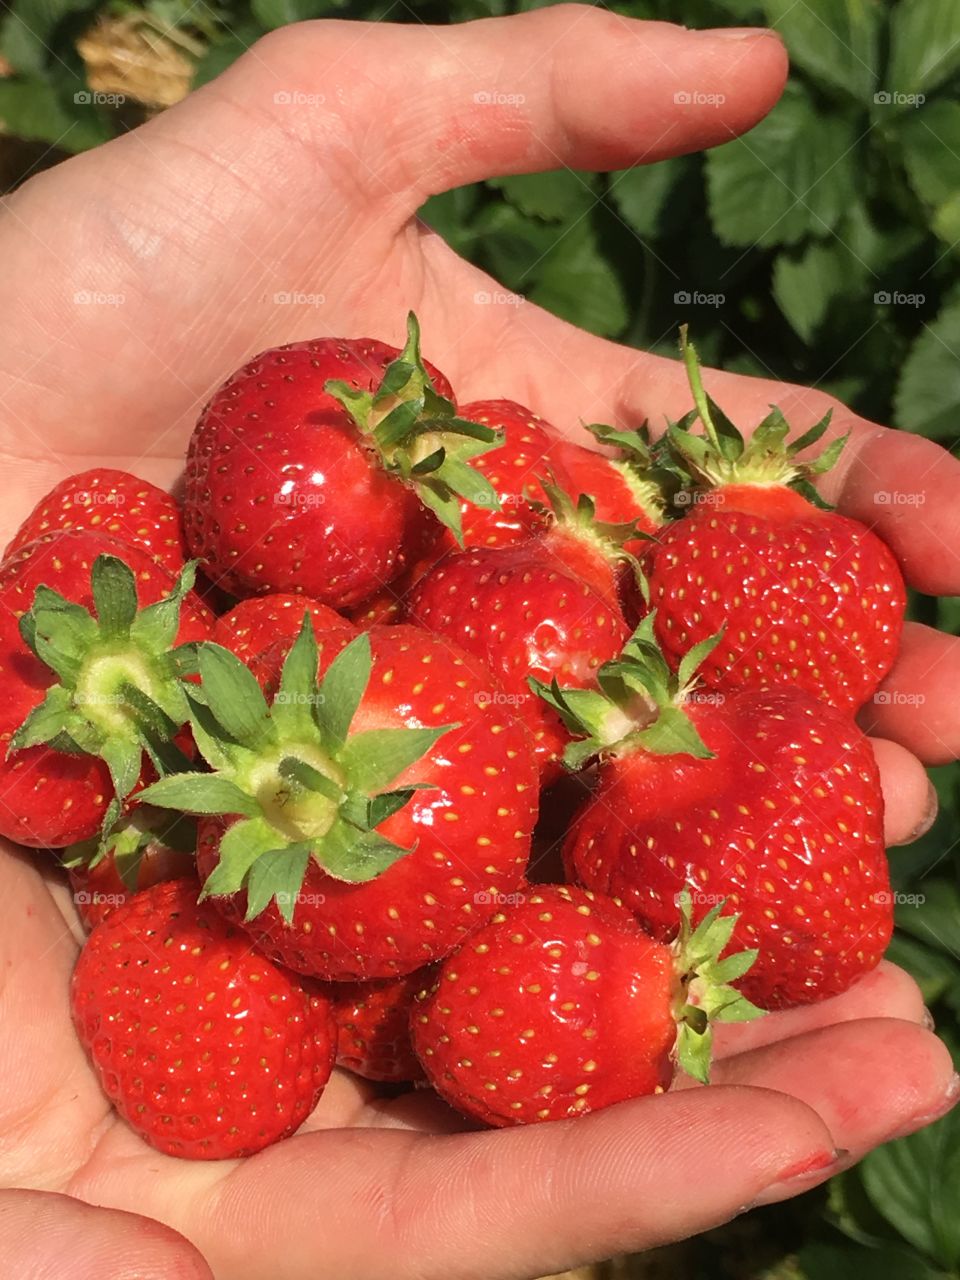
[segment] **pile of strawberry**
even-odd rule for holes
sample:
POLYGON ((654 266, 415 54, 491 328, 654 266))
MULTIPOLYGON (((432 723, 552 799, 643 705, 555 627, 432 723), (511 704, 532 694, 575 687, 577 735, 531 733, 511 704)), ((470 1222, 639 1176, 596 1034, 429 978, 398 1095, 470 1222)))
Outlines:
POLYGON ((66 479, 26 518, 1 563, 0 835, 55 856, 67 869, 88 935, 72 980, 74 1020, 107 1094, 133 1129, 162 1151, 195 1159, 247 1155, 296 1131, 317 1103, 335 1063, 372 1080, 429 1085, 461 1112, 496 1126, 566 1118, 669 1087, 676 1069, 707 1079, 712 1025, 841 993, 879 961, 892 932, 881 793, 872 751, 852 718, 889 670, 899 644, 905 589, 890 551, 870 530, 823 507, 809 482, 835 460, 843 441, 805 462, 827 421, 794 442, 776 409, 746 441, 703 390, 694 351, 682 343, 696 407, 654 446, 640 433, 593 427, 604 454, 567 442, 547 422, 510 400, 457 404, 445 376, 422 359, 412 316, 405 348, 327 338, 266 351, 232 376, 203 410, 189 446, 183 503, 130 474, 100 469, 66 479), (572 784, 577 804, 561 835, 566 884, 550 884, 545 856, 572 784))

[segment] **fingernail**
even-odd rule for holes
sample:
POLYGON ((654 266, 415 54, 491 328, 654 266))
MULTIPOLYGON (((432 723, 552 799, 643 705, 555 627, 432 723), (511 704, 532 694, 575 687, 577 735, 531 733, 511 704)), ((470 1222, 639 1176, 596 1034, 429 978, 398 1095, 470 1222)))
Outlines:
POLYGON ((932 782, 928 782, 928 791, 927 804, 924 815, 921 821, 911 834, 910 841, 916 840, 929 831, 938 816, 939 802, 938 793, 932 782))
POLYGON ((934 1031, 936 1026, 935 1020, 930 1010, 925 1006, 921 1020, 921 1025, 927 1030, 934 1031))
POLYGON ((960 1099, 960 1075, 954 1072, 940 1100, 935 1107, 914 1115, 906 1123, 902 1122, 882 1140, 893 1141, 899 1138, 908 1136, 920 1129, 941 1119, 951 1111, 960 1099))
POLYGON ((759 27, 722 27, 724 28, 702 29, 696 33, 715 39, 724 39, 741 41, 754 39, 771 37, 780 40, 778 33, 767 28, 759 27))
POLYGON ((797 1195, 821 1182, 836 1172, 849 1153, 846 1149, 838 1148, 821 1153, 788 1167, 749 1204, 739 1211, 743 1212, 797 1195))

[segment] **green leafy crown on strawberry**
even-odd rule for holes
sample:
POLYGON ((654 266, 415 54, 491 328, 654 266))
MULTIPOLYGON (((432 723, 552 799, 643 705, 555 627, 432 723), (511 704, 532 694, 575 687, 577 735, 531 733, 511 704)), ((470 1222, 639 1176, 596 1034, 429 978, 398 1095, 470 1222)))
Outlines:
POLYGON ((499 497, 487 478, 469 465, 469 460, 501 446, 503 435, 488 426, 460 417, 453 402, 437 392, 421 359, 419 323, 411 311, 407 323, 407 341, 399 357, 388 366, 375 392, 360 391, 341 380, 328 380, 325 390, 344 406, 367 444, 377 452, 384 468, 414 487, 421 501, 451 530, 459 543, 463 542, 460 499, 491 510, 499 509, 499 497))
POLYGON ((531 676, 529 686, 560 715, 567 729, 578 738, 566 746, 563 763, 571 770, 579 769, 592 758, 603 755, 622 755, 639 748, 658 754, 686 754, 705 759, 713 757, 684 710, 684 703, 696 689, 698 668, 721 639, 718 633, 690 649, 674 674, 669 667, 654 636, 655 612, 647 613, 618 657, 598 668, 596 689, 562 688, 555 678, 549 686, 531 676))
MULTIPOLYGON (((653 520, 659 520, 682 483, 676 467, 671 465, 666 436, 654 441, 651 437, 649 424, 645 421, 638 429, 622 429, 603 423, 582 424, 600 445, 615 449, 618 456, 609 459, 610 463, 618 472, 641 507, 653 520)), ((688 428, 696 418, 696 411, 691 411, 680 423, 688 428)))
POLYGON ((203 896, 227 895, 247 890, 247 920, 257 917, 273 899, 288 923, 311 859, 331 877, 356 884, 372 880, 411 850, 389 841, 376 828, 410 801, 421 782, 390 790, 390 784, 454 726, 374 729, 350 734, 351 725, 370 678, 372 662, 369 635, 361 633, 342 650, 319 680, 317 645, 309 613, 284 663, 277 693, 269 706, 256 678, 234 654, 210 641, 202 643, 197 654, 201 686, 187 691, 195 742, 213 772, 164 777, 141 794, 146 803, 202 815, 239 815, 221 839, 219 864, 205 882, 203 896))
POLYGON ((138 889, 140 867, 147 850, 159 841, 168 849, 187 854, 195 853, 197 842, 196 820, 181 813, 171 813, 138 803, 105 830, 101 836, 75 843, 63 849, 60 854, 60 865, 69 870, 82 869, 93 870, 109 855, 113 860, 121 882, 131 894, 138 889))
POLYGON ((676 1050, 677 1062, 687 1074, 704 1083, 708 1083, 712 1053, 712 1028, 715 1023, 750 1021, 765 1015, 730 984, 748 973, 759 953, 755 947, 723 956, 739 918, 738 914, 722 915, 725 901, 715 904, 695 928, 692 922, 692 898, 686 888, 677 895, 681 926, 673 945, 674 961, 680 980, 680 992, 674 1014, 678 1028, 676 1050))
POLYGON ((597 520, 595 502, 590 494, 580 493, 575 503, 568 492, 560 485, 552 473, 540 479, 539 483, 549 501, 549 506, 531 499, 531 506, 545 514, 553 527, 567 530, 580 540, 594 548, 611 563, 618 561, 634 562, 634 557, 625 550, 625 543, 642 535, 635 521, 612 522, 597 520))
POLYGON ((42 585, 37 588, 31 609, 20 618, 19 630, 26 645, 58 678, 12 736, 7 753, 42 745, 70 754, 88 754, 105 760, 116 792, 104 820, 105 834, 119 816, 123 801, 139 780, 145 750, 159 772, 190 765, 172 741, 188 718, 189 708, 181 679, 195 664, 195 644, 174 645, 179 630, 181 605, 194 583, 195 563, 185 565, 168 597, 139 610, 134 573, 123 561, 109 554, 100 554, 91 568, 93 612, 42 585))
POLYGON ((790 427, 781 411, 775 405, 747 440, 703 387, 699 358, 684 325, 680 330, 680 348, 696 409, 679 421, 668 426, 666 439, 681 477, 712 488, 730 484, 779 485, 794 489, 819 508, 829 508, 811 482, 812 478, 828 471, 836 464, 849 436, 838 437, 817 457, 801 461, 798 455, 822 438, 833 416, 831 409, 812 427, 792 442, 788 442, 790 427), (689 429, 698 416, 703 427, 703 435, 696 435, 689 429))

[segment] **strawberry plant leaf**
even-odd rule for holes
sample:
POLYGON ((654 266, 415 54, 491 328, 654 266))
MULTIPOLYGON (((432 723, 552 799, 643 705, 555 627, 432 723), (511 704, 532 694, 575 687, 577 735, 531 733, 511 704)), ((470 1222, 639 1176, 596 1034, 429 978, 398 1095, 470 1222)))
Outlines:
POLYGON ((842 115, 818 114, 806 92, 795 82, 790 82, 779 104, 747 135, 709 151, 706 160, 710 218, 716 235, 724 244, 749 248, 798 243, 807 235, 825 239, 856 198, 855 154, 859 127, 842 115), (829 183, 820 180, 825 171, 832 175, 829 183))
POLYGON ((859 105, 873 94, 876 82, 881 15, 880 7, 857 0, 805 0, 801 5, 789 0, 764 0, 764 8, 768 22, 784 39, 794 64, 801 67, 824 87, 850 97, 859 105))
POLYGON ((142 801, 161 808, 174 809, 200 815, 243 815, 254 816, 260 812, 257 802, 232 781, 220 775, 191 773, 162 778, 145 789, 140 796, 142 801))
POLYGON ((779 253, 773 268, 773 294, 783 314, 799 337, 806 343, 811 342, 825 321, 833 299, 844 296, 844 272, 848 259, 835 244, 810 243, 799 255, 788 252, 779 253))
POLYGON ((314 856, 329 876, 347 883, 366 883, 378 877, 392 865, 412 851, 392 843, 374 832, 362 833, 344 821, 337 821, 314 849, 314 856))
POLYGON ((122 799, 128 796, 140 778, 143 756, 139 743, 121 738, 112 738, 103 744, 100 754, 108 767, 117 799, 122 799))
POLYGON ((644 240, 657 235, 664 217, 670 197, 683 177, 691 173, 692 165, 686 156, 638 166, 631 169, 611 174, 609 178, 609 199, 620 215, 632 230, 644 240))
POLYGON ((61 685, 54 685, 48 689, 42 701, 34 708, 12 736, 7 751, 8 755, 12 751, 48 743, 66 730, 71 709, 71 696, 61 685))
POLYGON ((591 173, 566 169, 558 169, 542 173, 514 175, 491 179, 488 185, 501 191, 508 202, 527 216, 550 222, 569 222, 587 212, 597 203, 597 176, 591 173))
POLYGON ((958 409, 960 405, 960 364, 954 354, 960 347, 960 300, 947 305, 915 341, 902 367, 895 397, 895 426, 934 438, 951 441, 955 438, 958 409))
POLYGON ((443 735, 459 726, 454 723, 433 728, 374 729, 356 734, 348 740, 340 754, 340 762, 352 787, 367 793, 379 792, 425 755, 443 735))
POLYGON ((886 89, 889 93, 902 95, 906 100, 898 104, 896 97, 888 104, 883 104, 886 110, 908 110, 917 105, 909 101, 911 95, 927 94, 952 77, 960 67, 960 8, 950 0, 913 0, 896 5, 891 15, 890 32, 891 54, 886 89))
POLYGON ((629 316, 623 287, 617 274, 603 254, 597 234, 589 218, 585 217, 569 227, 558 239, 551 236, 553 243, 535 269, 535 282, 529 290, 530 299, 562 318, 574 321, 583 328, 600 336, 617 337, 623 332, 629 316))
POLYGON ((203 642, 197 654, 204 698, 216 719, 236 741, 249 745, 261 744, 268 739, 268 708, 259 684, 247 667, 230 651, 212 642, 203 642))
POLYGON ((306 610, 297 638, 287 653, 281 672, 280 685, 271 710, 272 716, 292 734, 316 724, 317 709, 321 700, 318 682, 318 647, 310 613, 306 610))
MULTIPOLYGON (((179 629, 181 607, 184 598, 193 587, 196 575, 196 561, 190 561, 182 569, 170 594, 162 600, 139 611, 128 626, 131 640, 155 651, 168 650, 174 646, 179 629)), ((178 651, 192 651, 195 662, 197 645, 181 645, 178 651)), ((195 673, 184 670, 184 664, 180 664, 177 669, 182 675, 195 673)))
POLYGON ((138 608, 135 579, 132 571, 122 560, 110 555, 99 555, 94 562, 91 572, 91 585, 95 611, 102 635, 109 639, 123 639, 128 636, 138 608))
POLYGON ((920 110, 901 114, 896 121, 896 130, 901 146, 901 155, 912 187, 917 196, 934 210, 954 197, 960 189, 960 102, 944 100, 927 104, 920 110))

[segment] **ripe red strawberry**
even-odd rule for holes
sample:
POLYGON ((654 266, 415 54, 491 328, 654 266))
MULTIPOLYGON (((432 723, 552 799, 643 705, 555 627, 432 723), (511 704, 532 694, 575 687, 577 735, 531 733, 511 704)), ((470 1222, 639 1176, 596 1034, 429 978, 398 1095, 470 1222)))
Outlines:
POLYGON ((495 910, 496 896, 519 884, 528 856, 538 800, 530 739, 524 728, 484 696, 494 679, 450 644, 413 627, 376 627, 351 639, 342 631, 315 636, 307 621, 285 661, 278 691, 269 708, 254 676, 228 651, 209 643, 198 654, 204 701, 195 703, 194 732, 213 774, 165 778, 142 794, 150 803, 208 815, 200 824, 198 863, 205 893, 229 917, 241 920, 266 954, 302 973, 333 980, 370 979, 405 974, 443 955, 495 910))
MULTIPOLYGON (((475 401, 460 407, 461 416, 495 429, 500 434, 497 446, 469 460, 469 465, 484 476, 499 498, 499 509, 475 505, 464 497, 460 504, 463 548, 506 547, 525 540, 548 525, 547 498, 541 482, 549 475, 566 488, 566 473, 556 462, 555 451, 561 440, 554 426, 513 400, 475 401)), ((407 570, 350 613, 354 620, 362 626, 402 620, 411 594, 419 581, 446 553, 458 549, 458 542, 451 530, 446 529, 427 555, 412 562, 407 570)))
POLYGON ((103 533, 78 531, 48 535, 19 549, 0 569, 0 835, 37 847, 62 847, 94 836, 104 822, 120 816, 118 799, 127 796, 139 782, 146 752, 157 762, 162 755, 172 756, 171 743, 188 717, 181 684, 183 645, 208 637, 214 618, 190 592, 191 571, 187 568, 176 580, 141 548, 120 545, 103 533))
POLYGON ((117 823, 100 853, 97 839, 64 850, 62 861, 67 868, 75 905, 86 930, 91 930, 134 894, 162 882, 196 875, 196 825, 194 820, 143 805, 135 805, 117 823))
POLYGON ((174 575, 182 568, 185 557, 181 513, 176 501, 162 489, 125 471, 99 467, 68 476, 42 498, 20 526, 4 553, 6 558, 24 545, 49 533, 70 530, 95 531, 108 535, 120 543, 142 548, 174 575))
POLYGON ((617 547, 591 519, 588 502, 575 511, 559 506, 560 517, 538 536, 517 545, 448 555, 415 588, 408 611, 411 621, 453 641, 494 670, 502 687, 485 694, 508 717, 520 719, 533 734, 537 760, 545 781, 559 774, 559 758, 568 737, 558 717, 528 689, 528 676, 561 681, 580 688, 592 687, 601 664, 617 655, 630 634, 618 602, 615 572, 617 547))
POLYGON ((185 879, 154 885, 122 905, 94 930, 80 954, 72 981, 72 1008, 77 1031, 97 1070, 103 1090, 130 1126, 150 1145, 167 1154, 190 1159, 223 1159, 251 1154, 295 1132, 317 1104, 332 1069, 337 1034, 328 999, 251 948, 248 937, 208 905, 197 905, 197 881, 185 879))
POLYGON ((410 1035, 410 1013, 414 998, 431 981, 433 969, 428 967, 400 977, 370 982, 335 983, 330 985, 329 991, 339 1031, 337 1064, 366 1079, 395 1083, 419 1083, 425 1080, 423 1069, 413 1050, 410 1035))
MULTIPOLYGON (((600 443, 617 448, 617 456, 609 456, 569 440, 561 440, 554 447, 553 456, 567 479, 567 490, 574 495, 587 494, 593 500, 597 519, 611 523, 633 522, 641 534, 651 534, 665 522, 664 475, 644 429, 637 431, 619 431, 600 425, 588 427, 600 443)), ((649 546, 647 539, 635 538, 624 545, 632 554, 640 556, 649 546)))
POLYGON ((571 826, 564 851, 569 874, 587 887, 621 897, 655 938, 669 938, 674 928, 676 893, 688 888, 696 918, 723 899, 740 914, 735 937, 760 951, 758 962, 738 986, 759 1007, 778 1008, 815 1002, 844 991, 879 962, 891 937, 892 909, 883 839, 883 803, 878 772, 869 742, 847 715, 799 689, 737 690, 729 694, 695 691, 694 672, 710 641, 686 656, 678 676, 672 676, 652 639, 653 619, 644 621, 620 660, 599 675, 602 689, 587 705, 579 691, 542 690, 546 699, 565 716, 569 729, 589 735, 567 750, 571 767, 599 755, 598 785, 571 826))
POLYGON ((276 643, 285 640, 293 643, 301 628, 305 611, 310 613, 315 631, 344 629, 352 634, 355 629, 349 621, 324 604, 296 594, 275 594, 249 598, 240 602, 216 620, 211 639, 226 648, 245 661, 255 658, 276 643))
POLYGON ((657 636, 669 661, 676 666, 685 650, 723 629, 723 637, 701 669, 704 681, 717 688, 790 686, 801 688, 843 709, 856 710, 870 697, 891 667, 898 651, 905 607, 904 581, 890 549, 864 525, 808 501, 816 496, 807 478, 831 466, 844 442, 836 440, 815 463, 799 463, 797 455, 822 435, 830 416, 790 445, 785 444, 788 426, 776 408, 746 443, 703 391, 693 348, 685 344, 684 353, 705 436, 699 437, 676 425, 668 434, 673 450, 708 489, 690 494, 689 516, 664 528, 648 553, 649 601, 657 613, 657 636))
POLYGON ((686 927, 675 948, 652 941, 619 902, 572 887, 542 885, 521 904, 507 907, 444 961, 432 987, 419 996, 412 1018, 413 1044, 436 1091, 459 1110, 496 1127, 570 1118, 631 1098, 665 1091, 672 1080, 677 1057, 685 1070, 703 1080, 708 1076, 710 1045, 708 1010, 714 1020, 745 1020, 759 1013, 725 984, 745 970, 753 956, 749 952, 718 963, 717 956, 729 939, 733 918, 712 916, 692 938, 686 927))
POLYGON ((269 350, 254 358, 223 385, 201 414, 191 441, 187 461, 185 524, 189 548, 219 585, 239 595, 296 591, 338 608, 360 603, 382 587, 435 543, 443 528, 432 512, 456 531, 459 527, 460 496, 466 486, 474 503, 496 504, 493 491, 466 462, 496 441, 494 431, 458 417, 447 380, 420 360, 418 326, 411 315, 406 348, 401 352, 373 339, 307 341, 269 350))

